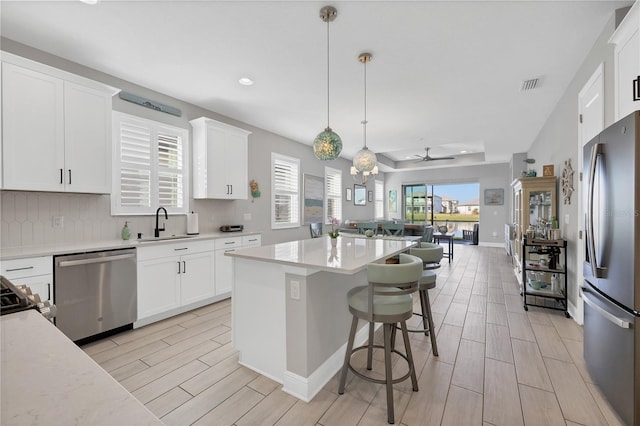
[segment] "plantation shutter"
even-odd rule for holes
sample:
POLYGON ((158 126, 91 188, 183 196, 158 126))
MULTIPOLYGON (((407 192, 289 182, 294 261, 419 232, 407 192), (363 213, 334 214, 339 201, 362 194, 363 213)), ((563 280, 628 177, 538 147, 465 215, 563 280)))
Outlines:
POLYGON ((188 182, 186 155, 188 131, 119 112, 113 112, 114 139, 113 174, 112 215, 127 214, 135 215, 154 214, 159 206, 165 207, 169 213, 187 214, 188 182))
POLYGON ((299 190, 299 160, 294 158, 283 156, 272 152, 272 228, 286 228, 300 226, 300 220, 299 207, 300 203, 299 190))
POLYGON ((341 195, 342 181, 342 175, 341 171, 333 168, 325 167, 325 184, 326 204, 325 213, 326 211, 325 223, 330 223, 332 218, 342 221, 342 199, 341 195))
POLYGON ((375 180, 375 219, 384 219, 384 185, 383 181, 375 180))

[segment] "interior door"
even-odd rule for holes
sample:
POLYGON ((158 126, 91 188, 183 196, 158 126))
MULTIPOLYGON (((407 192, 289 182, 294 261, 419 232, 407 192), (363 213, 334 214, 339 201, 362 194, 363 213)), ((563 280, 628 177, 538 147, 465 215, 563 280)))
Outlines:
MULTIPOLYGON (((601 63, 579 93, 579 124, 578 156, 577 167, 580 175, 586 176, 587 171, 583 169, 583 147, 604 129, 604 99, 603 76, 603 64, 601 63)), ((583 272, 584 253, 586 249, 584 234, 585 226, 584 219, 585 215, 583 186, 580 180, 573 185, 577 192, 578 214, 577 228, 578 234, 576 256, 576 282, 580 283, 584 281, 583 272)), ((573 316, 578 323, 583 324, 583 306, 579 295, 577 302, 576 311, 573 316)))

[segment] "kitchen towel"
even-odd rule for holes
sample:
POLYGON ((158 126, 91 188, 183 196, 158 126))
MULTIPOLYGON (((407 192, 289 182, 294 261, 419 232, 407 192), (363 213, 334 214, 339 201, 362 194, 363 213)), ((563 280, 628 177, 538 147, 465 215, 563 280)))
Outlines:
POLYGON ((198 214, 192 212, 187 214, 187 234, 190 235, 195 235, 199 234, 198 227, 198 214))

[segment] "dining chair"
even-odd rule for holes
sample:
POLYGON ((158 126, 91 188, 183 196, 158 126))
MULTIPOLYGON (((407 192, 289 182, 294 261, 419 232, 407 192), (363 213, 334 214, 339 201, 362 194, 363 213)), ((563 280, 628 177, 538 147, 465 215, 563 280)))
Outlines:
POLYGON ((310 223, 309 228, 310 226, 310 230, 311 238, 317 238, 321 237, 323 232, 322 229, 322 223, 316 222, 318 223, 310 223))
POLYGON ((396 236, 404 236, 405 226, 404 224, 387 223, 383 223, 381 227, 383 235, 396 236))
POLYGON ((376 235, 378 232, 378 224, 374 222, 359 222, 357 225, 358 232, 359 234, 363 234, 368 230, 372 230, 376 235))
POLYGON ((423 236, 422 237, 421 242, 426 242, 430 243, 433 242, 433 235, 434 229, 432 225, 426 225, 424 228, 423 236))

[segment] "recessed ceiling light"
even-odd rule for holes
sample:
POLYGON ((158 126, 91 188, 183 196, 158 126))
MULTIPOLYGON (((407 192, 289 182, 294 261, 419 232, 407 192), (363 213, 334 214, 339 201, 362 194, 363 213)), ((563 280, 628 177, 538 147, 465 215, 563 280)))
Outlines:
POLYGON ((243 77, 238 80, 239 84, 246 86, 250 86, 254 84, 254 81, 251 79, 247 77, 243 77))
POLYGON ((79 0, 82 2, 86 4, 93 5, 97 4, 100 1, 98 0, 79 0))
POLYGON ((465 150, 461 150, 460 152, 461 154, 465 154, 469 152, 470 151, 465 150))

